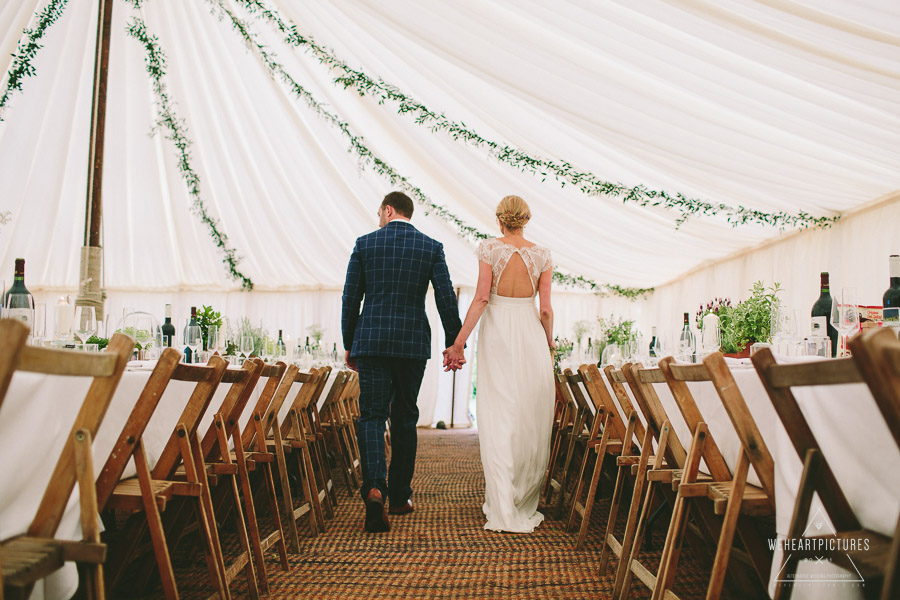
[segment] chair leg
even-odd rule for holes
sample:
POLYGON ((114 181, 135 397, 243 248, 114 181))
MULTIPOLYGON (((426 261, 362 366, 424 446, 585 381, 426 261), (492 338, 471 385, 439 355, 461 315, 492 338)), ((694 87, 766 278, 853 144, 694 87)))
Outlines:
POLYGON ((885 600, 894 599, 900 597, 900 518, 898 518, 886 568, 886 573, 882 589, 881 600, 885 600))
MULTIPOLYGON (((276 543, 281 565, 283 570, 288 571, 290 567, 287 555, 284 527, 280 518, 276 491, 274 484, 274 479, 270 463, 266 463, 262 466, 264 473, 264 477, 265 481, 263 483, 266 487, 266 495, 268 499, 270 513, 277 530, 273 535, 277 535, 277 539, 276 543)), ((294 520, 290 519, 294 526, 294 531, 296 536, 296 526, 294 520)))
MULTIPOLYGON (((582 548, 584 543, 589 526, 592 511, 599 485, 599 480, 601 475, 603 462, 606 455, 606 445, 602 444, 598 448, 593 472, 583 507, 583 512, 575 547, 577 551, 582 548)), ((576 504, 573 501, 573 510, 576 504)))
MULTIPOLYGON (((145 515, 164 594, 168 600, 175 600, 179 598, 170 556, 168 550, 162 521, 152 488, 149 470, 140 438, 135 444, 134 459, 137 469, 145 515)), ((131 538, 132 542, 131 549, 135 548, 141 537, 131 538)), ((114 589, 114 584, 110 586, 111 593, 114 589)))
MULTIPOLYGON (((276 458, 276 466, 278 470, 284 513, 285 521, 287 525, 291 553, 300 554, 299 536, 294 515, 294 509, 287 463, 284 451, 283 437, 281 437, 280 426, 276 421, 273 428, 274 438, 274 450, 276 458)), ((318 533, 314 519, 311 523, 311 534, 314 538, 318 533)), ((313 506, 310 504, 311 512, 313 506)), ((301 482, 301 487, 305 488, 301 482)))
MULTIPOLYGON (((815 492, 814 480, 818 475, 821 456, 817 450, 811 449, 806 452, 803 470, 787 539, 799 539, 802 535, 809 517, 812 499, 815 492)), ((793 586, 785 585, 790 576, 795 573, 798 561, 790 556, 785 563, 781 573, 781 577, 777 580, 773 600, 788 600, 791 596, 793 586)))
POLYGON ((724 521, 719 540, 706 596, 707 600, 718 600, 721 594, 725 577, 743 497, 749 465, 749 460, 746 452, 742 450, 734 472, 732 492, 729 498, 724 517, 724 521))

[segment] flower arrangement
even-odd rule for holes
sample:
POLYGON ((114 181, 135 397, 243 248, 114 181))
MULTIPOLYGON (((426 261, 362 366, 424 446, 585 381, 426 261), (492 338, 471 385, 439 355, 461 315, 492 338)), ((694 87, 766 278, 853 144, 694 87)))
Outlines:
POLYGON ((560 364, 561 360, 571 355, 575 345, 569 339, 555 336, 556 350, 553 354, 554 364, 554 371, 560 371, 560 364))
POLYGON ((307 332, 314 340, 312 347, 314 350, 320 348, 320 343, 323 336, 326 330, 322 328, 320 324, 314 323, 307 328, 307 332))
POLYGON ((220 331, 219 335, 223 335, 222 330, 223 319, 221 313, 216 311, 210 306, 203 305, 197 315, 197 320, 199 327, 200 325, 203 347, 204 350, 208 349, 208 334, 210 326, 217 326, 220 331))
POLYGON ((580 345, 582 340, 585 336, 591 332, 592 327, 592 323, 587 320, 581 320, 574 323, 573 328, 573 333, 575 337, 576 343, 580 345))

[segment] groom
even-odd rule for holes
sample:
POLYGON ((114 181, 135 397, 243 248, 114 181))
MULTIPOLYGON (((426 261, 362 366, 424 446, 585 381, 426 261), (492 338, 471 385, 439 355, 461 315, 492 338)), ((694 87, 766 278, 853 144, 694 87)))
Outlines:
MULTIPOLYGON (((365 530, 372 532, 388 531, 390 526, 385 511, 385 500, 389 499, 389 514, 401 515, 414 511, 410 498, 417 443, 416 427, 418 419, 417 397, 427 361, 431 353, 431 333, 425 310, 425 297, 430 281, 434 286, 436 302, 445 333, 445 347, 452 346, 461 327, 457 304, 441 244, 418 231, 410 222, 414 207, 411 199, 401 192, 390 192, 383 200, 378 211, 380 229, 357 239, 348 266, 342 300, 342 332, 348 367, 358 371, 360 383, 358 437, 363 480, 361 495, 365 502, 365 530), (384 434, 387 417, 391 419, 392 456, 389 473, 386 467, 384 434)), ((444 367, 458 369, 463 361, 449 356, 445 351, 444 367)))

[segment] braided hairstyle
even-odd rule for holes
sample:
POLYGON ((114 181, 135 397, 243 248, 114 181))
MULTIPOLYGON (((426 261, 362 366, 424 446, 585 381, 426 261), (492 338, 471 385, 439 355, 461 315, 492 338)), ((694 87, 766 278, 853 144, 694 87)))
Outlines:
POLYGON ((514 195, 510 195, 503 198, 496 208, 496 215, 501 224, 508 229, 520 229, 524 227, 531 218, 530 208, 527 204, 521 197, 514 195))

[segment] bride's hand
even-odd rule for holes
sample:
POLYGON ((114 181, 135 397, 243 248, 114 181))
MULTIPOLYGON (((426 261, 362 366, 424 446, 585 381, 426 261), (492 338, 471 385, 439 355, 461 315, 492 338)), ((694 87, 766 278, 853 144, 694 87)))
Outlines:
POLYGON ((555 354, 557 347, 555 341, 550 341, 548 344, 550 351, 555 354))

